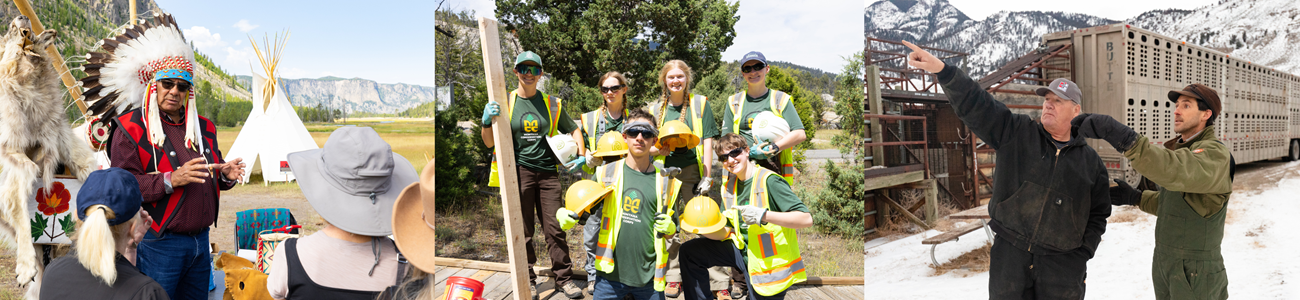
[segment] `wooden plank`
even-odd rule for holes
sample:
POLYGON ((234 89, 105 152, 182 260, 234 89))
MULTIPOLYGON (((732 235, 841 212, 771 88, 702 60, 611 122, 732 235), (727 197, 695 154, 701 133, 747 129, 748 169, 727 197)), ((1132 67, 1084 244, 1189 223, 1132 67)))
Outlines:
POLYGON ((470 269, 461 269, 461 270, 451 275, 451 276, 460 277, 465 277, 467 278, 478 272, 480 270, 470 269))
POLYGON ((453 274, 464 269, 453 267, 448 267, 439 272, 435 273, 435 280, 442 279, 438 282, 444 281, 453 274))
POLYGON ((983 227, 983 225, 979 223, 972 223, 948 232, 935 236, 923 240, 922 244, 925 245, 941 244, 955 239, 965 234, 979 229, 983 227))
MULTIPOLYGON (((881 68, 876 65, 868 65, 866 68, 866 86, 868 113, 877 115, 884 114, 881 94, 879 73, 881 68)), ((878 118, 871 118, 869 128, 871 141, 883 141, 883 132, 878 118)), ((884 166, 884 147, 871 147, 872 158, 872 166, 884 166)))
POLYGON ((952 219, 988 219, 990 218, 987 205, 982 205, 975 208, 970 209, 951 214, 946 217, 952 219))
POLYGON ((492 275, 498 273, 498 272, 487 270, 478 270, 478 272, 476 272, 472 275, 468 277, 470 278, 478 281, 481 283, 492 275))
MULTIPOLYGON (((504 116, 494 116, 494 121, 499 126, 493 126, 492 130, 500 178, 500 196, 502 207, 510 268, 509 272, 512 276, 513 300, 529 299, 528 290, 527 263, 525 255, 522 214, 519 197, 519 187, 511 130, 504 116)), ((500 39, 497 20, 480 17, 478 22, 484 68, 489 101, 504 104, 509 96, 507 92, 500 49, 500 39)), ((501 105, 503 114, 511 113, 507 105, 501 105)))
POLYGON ((435 264, 440 265, 463 268, 467 268, 484 270, 488 270, 500 272, 510 272, 510 264, 461 259, 451 258, 435 257, 435 264))
POLYGON ((880 195, 879 200, 883 202, 897 210, 908 219, 914 223, 926 229, 931 229, 931 225, 920 219, 916 216, 907 211, 899 204, 894 201, 888 197, 884 195, 880 195))
POLYGON ((805 287, 800 290, 812 297, 812 299, 837 299, 826 293, 819 288, 813 287, 805 287))
POLYGON ((828 277, 808 276, 808 280, 800 284, 803 285, 865 285, 865 277, 828 277))
POLYGON ((841 286, 827 287, 833 290, 840 297, 836 299, 841 299, 860 300, 865 299, 865 295, 864 286, 841 286))
MULTIPOLYGON (((863 190, 869 191, 884 188, 921 181, 925 179, 925 171, 923 170, 876 177, 867 180, 863 190)), ((897 208, 901 210, 903 208, 897 208)))
POLYGON ((510 293, 509 287, 504 285, 508 283, 511 274, 498 272, 491 276, 488 280, 484 281, 484 290, 483 297, 487 299, 502 299, 510 293))

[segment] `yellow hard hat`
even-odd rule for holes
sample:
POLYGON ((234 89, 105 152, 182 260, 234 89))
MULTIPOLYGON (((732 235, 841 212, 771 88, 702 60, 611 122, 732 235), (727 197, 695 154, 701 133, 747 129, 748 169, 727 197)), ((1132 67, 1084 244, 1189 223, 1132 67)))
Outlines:
POLYGON ((660 149, 671 150, 679 148, 677 147, 694 148, 700 143, 700 137, 694 134, 688 126, 683 122, 679 120, 672 120, 664 123, 660 130, 660 134, 657 142, 655 146, 660 149))
POLYGON ((608 188, 602 183, 596 181, 583 179, 576 182, 570 186, 566 192, 565 201, 565 208, 576 213, 584 213, 589 212, 590 208, 595 206, 595 204, 602 200, 614 190, 612 188, 608 188))
POLYGON ((719 209, 718 205, 713 199, 703 196, 698 196, 689 200, 680 216, 680 225, 683 230, 697 234, 710 234, 719 231, 725 225, 726 221, 719 209))
POLYGON ((592 157, 603 157, 624 155, 628 153, 628 147, 622 135, 617 132, 610 131, 605 133, 597 140, 596 151, 592 153, 592 157))

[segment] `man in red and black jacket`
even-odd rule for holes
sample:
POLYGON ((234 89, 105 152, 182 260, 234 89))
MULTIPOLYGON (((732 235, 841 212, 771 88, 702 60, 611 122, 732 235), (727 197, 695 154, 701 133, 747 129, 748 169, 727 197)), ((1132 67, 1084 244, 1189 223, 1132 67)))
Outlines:
POLYGON ((192 70, 187 64, 156 69, 141 107, 118 116, 115 120, 117 125, 108 147, 112 167, 122 168, 136 176, 143 198, 143 207, 154 219, 145 238, 138 245, 138 266, 140 270, 160 283, 172 299, 206 299, 210 282, 209 227, 215 223, 218 213, 220 191, 232 188, 244 171, 241 157, 225 163, 217 146, 214 123, 197 115, 191 90, 192 70))

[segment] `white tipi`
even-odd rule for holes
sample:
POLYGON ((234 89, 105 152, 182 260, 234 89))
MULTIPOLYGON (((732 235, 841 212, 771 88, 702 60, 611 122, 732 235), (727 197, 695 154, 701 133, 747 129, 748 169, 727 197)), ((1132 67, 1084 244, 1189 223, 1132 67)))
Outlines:
POLYGON ((250 37, 250 41, 259 58, 265 77, 261 76, 255 69, 252 73, 252 92, 253 108, 226 156, 227 160, 239 157, 243 157, 247 166, 241 182, 246 183, 253 172, 260 172, 265 182, 278 182, 295 180, 292 171, 288 169, 287 160, 288 153, 319 148, 306 129, 278 82, 276 68, 284 42, 289 36, 287 31, 283 37, 277 36, 275 45, 264 42, 265 54, 250 37))

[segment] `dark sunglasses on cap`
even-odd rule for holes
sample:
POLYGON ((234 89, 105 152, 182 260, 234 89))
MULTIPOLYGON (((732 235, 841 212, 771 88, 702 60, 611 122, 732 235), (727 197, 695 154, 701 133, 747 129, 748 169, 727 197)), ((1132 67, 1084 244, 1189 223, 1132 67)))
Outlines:
POLYGON ((528 74, 536 76, 542 73, 542 66, 526 65, 516 65, 515 70, 521 74, 528 74))
POLYGON ((749 73, 751 72, 760 70, 766 67, 767 66, 763 63, 759 62, 759 63, 753 65, 747 66, 741 66, 741 69, 742 73, 749 73))
POLYGON ((616 85, 614 86, 602 86, 599 90, 603 93, 611 93, 623 88, 626 85, 616 85))
POLYGON ((181 92, 188 92, 192 86, 188 83, 184 82, 173 81, 169 81, 163 80, 165 81, 159 81, 162 90, 170 90, 176 88, 181 92))
POLYGON ((733 149, 726 153, 722 154, 717 157, 720 162, 726 162, 729 157, 733 158, 737 157, 743 153, 746 149, 742 147, 738 147, 733 149))
POLYGON ((633 127, 626 129, 623 133, 631 138, 636 138, 640 136, 646 139, 650 139, 657 138, 657 132, 651 129, 647 129, 639 127, 633 127))

